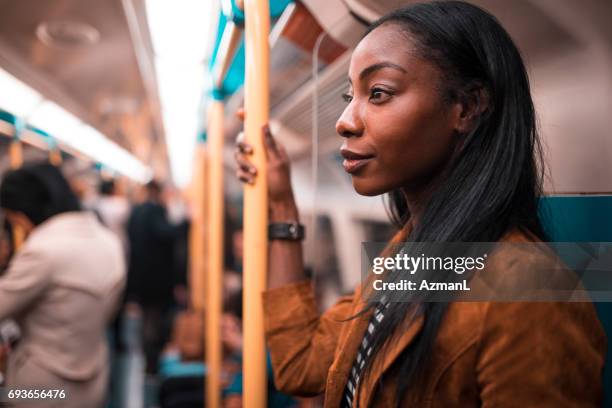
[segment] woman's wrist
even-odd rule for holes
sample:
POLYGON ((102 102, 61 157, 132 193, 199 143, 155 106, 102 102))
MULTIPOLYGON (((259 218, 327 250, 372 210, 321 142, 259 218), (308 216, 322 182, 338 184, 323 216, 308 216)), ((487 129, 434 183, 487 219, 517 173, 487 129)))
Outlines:
POLYGON ((296 205, 293 199, 288 200, 279 202, 270 202, 269 206, 270 212, 269 222, 278 222, 299 221, 299 213, 296 205))

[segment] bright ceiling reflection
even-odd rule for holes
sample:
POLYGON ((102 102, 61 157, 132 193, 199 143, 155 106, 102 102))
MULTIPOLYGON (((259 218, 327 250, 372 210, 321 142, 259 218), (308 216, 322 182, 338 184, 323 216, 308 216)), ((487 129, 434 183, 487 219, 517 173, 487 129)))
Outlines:
POLYGON ((146 12, 155 54, 155 66, 161 104, 164 129, 173 180, 177 186, 184 187, 190 182, 194 152, 201 118, 201 99, 205 86, 205 79, 207 74, 206 61, 210 55, 214 30, 219 10, 218 2, 213 0, 182 0, 178 2, 163 0, 146 0, 146 12))

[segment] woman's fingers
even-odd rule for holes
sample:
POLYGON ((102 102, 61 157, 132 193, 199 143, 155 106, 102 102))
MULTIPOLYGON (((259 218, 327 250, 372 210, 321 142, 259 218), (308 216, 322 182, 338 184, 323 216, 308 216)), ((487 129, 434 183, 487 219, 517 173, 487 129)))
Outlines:
POLYGON ((246 154, 250 154, 252 152, 252 148, 245 143, 238 143, 234 152, 234 159, 238 166, 236 173, 237 178, 241 181, 250 184, 254 183, 257 172, 256 168, 250 162, 246 156, 246 154))
MULTIPOLYGON (((265 151, 267 159, 274 159, 279 158, 279 147, 276 142, 269 128, 269 124, 265 124, 262 128, 262 132, 263 134, 265 151)), ((245 143, 245 137, 244 132, 240 132, 237 137, 236 142, 237 146, 245 153, 251 154, 253 150, 251 146, 245 143)), ((236 116, 243 122, 245 118, 245 111, 243 106, 236 111, 236 116)), ((283 151, 280 153, 284 153, 284 149, 283 151)))
POLYGON ((242 183, 254 184, 256 173, 256 169, 250 162, 246 156, 253 153, 253 148, 249 144, 244 141, 244 133, 240 132, 237 137, 234 154, 234 159, 238 166, 236 172, 236 176, 242 183))
MULTIPOLYGON (((270 131, 268 124, 261 128, 264 142, 264 152, 267 160, 273 159, 277 159, 279 156, 279 147, 276 142, 270 131)), ((253 153, 253 149, 251 145, 245 142, 244 132, 240 132, 236 139, 236 146, 242 153, 251 155, 253 153)))
POLYGON ((236 169, 236 176, 241 182, 249 184, 254 184, 255 180, 255 176, 250 173, 246 172, 242 170, 238 169, 237 171, 236 169))
POLYGON ((239 168, 244 171, 251 174, 256 175, 256 170, 255 166, 253 166, 243 153, 239 152, 241 151, 236 150, 234 154, 234 156, 235 160, 238 165, 239 168))
POLYGON ((243 153, 250 154, 253 152, 252 146, 245 141, 245 135, 243 131, 241 131, 237 136, 235 141, 236 147, 240 149, 243 153))
POLYGON ((251 173, 255 171, 255 167, 248 161, 247 155, 253 154, 253 149, 250 144, 243 141, 244 137, 242 131, 238 136, 236 142, 235 148, 234 155, 235 160, 241 169, 251 173))
MULTIPOLYGON (((263 149, 269 166, 268 173, 275 174, 279 172, 285 172, 288 165, 288 158, 287 153, 282 144, 277 143, 270 130, 269 125, 262 126, 263 149)), ((251 162, 249 157, 254 151, 253 147, 245 141, 245 137, 243 131, 236 137, 236 145, 234 157, 238 167, 236 171, 236 177, 241 181, 245 183, 253 184, 257 175, 257 169, 251 162)))
POLYGON ((244 154, 249 154, 249 155, 253 153, 253 151, 252 147, 248 144, 244 142, 240 142, 236 143, 236 146, 239 151, 244 154))

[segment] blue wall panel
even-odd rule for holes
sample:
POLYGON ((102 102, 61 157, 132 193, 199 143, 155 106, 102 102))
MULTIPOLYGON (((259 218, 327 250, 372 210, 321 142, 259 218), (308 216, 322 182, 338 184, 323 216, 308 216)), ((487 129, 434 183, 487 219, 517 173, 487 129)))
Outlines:
MULTIPOLYGON (((541 211, 544 221, 545 227, 550 235, 551 241, 562 242, 612 242, 612 196, 585 196, 569 196, 547 197, 541 200, 541 211)), ((604 373, 604 386, 606 393, 605 407, 612 407, 612 303, 596 303, 597 312, 608 336, 608 351, 604 373)))

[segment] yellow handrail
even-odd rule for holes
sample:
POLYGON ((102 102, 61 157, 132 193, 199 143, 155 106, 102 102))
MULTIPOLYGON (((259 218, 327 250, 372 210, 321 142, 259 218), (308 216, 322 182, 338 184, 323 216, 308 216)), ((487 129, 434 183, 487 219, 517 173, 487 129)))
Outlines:
POLYGON ((263 325, 263 311, 261 295, 265 289, 268 258, 268 248, 267 235, 268 213, 266 169, 266 161, 262 136, 262 127, 268 122, 269 108, 269 47, 268 36, 270 29, 269 7, 268 0, 246 0, 244 5, 245 9, 245 68, 245 139, 254 149, 251 159, 259 174, 254 185, 246 185, 244 193, 244 246, 243 291, 244 295, 243 318, 244 356, 243 360, 244 380, 244 403, 246 408, 262 408, 266 406, 267 390, 266 356, 263 325))
POLYGON ((206 175, 207 171, 206 156, 206 143, 199 142, 196 149, 192 182, 190 191, 191 207, 191 222, 189 234, 189 258, 190 262, 189 275, 190 299, 192 308, 199 313, 203 315, 205 306, 205 301, 206 285, 205 281, 206 275, 206 253, 207 249, 205 239, 206 219, 206 175))
POLYGON ((49 162, 55 166, 60 166, 62 163, 62 154, 60 149, 56 147, 52 147, 49 151, 49 162))
POLYGON ((215 87, 220 89, 230 67, 240 43, 242 31, 233 21, 228 21, 225 26, 221 41, 219 48, 219 58, 215 68, 214 75, 215 87))
MULTIPOLYGON (((21 141, 15 137, 11 142, 9 149, 9 155, 10 167, 13 169, 17 169, 22 166, 23 160, 23 147, 21 141)), ((12 230, 13 232, 13 245, 14 251, 19 250, 25 240, 25 233, 22 228, 18 225, 14 225, 12 230)))
POLYGON ((10 166, 13 170, 22 166, 23 160, 23 149, 21 141, 17 138, 14 138, 11 142, 9 148, 9 153, 10 166))
MULTIPOLYGON (((200 141, 196 148, 193 166, 193 175, 190 190, 190 197, 191 220, 189 234, 189 285, 190 303, 195 313, 204 318, 205 314, 206 290, 206 259, 207 255, 206 234, 206 207, 207 148, 206 144, 200 141)), ((206 345, 206 336, 203 336, 201 340, 203 343, 202 347, 205 351, 206 345)))
POLYGON ((224 227, 223 163, 223 148, 224 138, 223 123, 224 107, 222 101, 214 100, 210 107, 208 125, 208 160, 207 207, 207 243, 208 247, 207 258, 207 266, 206 327, 206 363, 207 367, 206 390, 207 407, 216 408, 221 407, 221 370, 222 358, 221 335, 222 290, 224 227))

